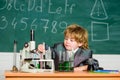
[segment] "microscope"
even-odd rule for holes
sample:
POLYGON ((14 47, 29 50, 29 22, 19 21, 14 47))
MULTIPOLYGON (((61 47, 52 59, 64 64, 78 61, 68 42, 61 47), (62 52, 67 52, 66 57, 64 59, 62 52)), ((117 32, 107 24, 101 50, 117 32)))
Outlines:
MULTIPOLYGON (((53 72, 54 70, 54 62, 52 58, 51 57, 51 51, 50 46, 48 50, 47 50, 43 53, 41 53, 35 49, 35 41, 34 36, 35 38, 34 30, 31 30, 30 33, 30 41, 29 42, 25 42, 23 49, 20 51, 20 71, 25 72, 34 72, 32 73, 41 72, 53 72)), ((45 43, 42 44, 45 46, 45 43)))

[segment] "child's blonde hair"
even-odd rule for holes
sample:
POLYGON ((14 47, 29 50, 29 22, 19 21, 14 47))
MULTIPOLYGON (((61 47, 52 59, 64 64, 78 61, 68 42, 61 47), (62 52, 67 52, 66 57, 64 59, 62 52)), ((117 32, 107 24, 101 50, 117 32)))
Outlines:
POLYGON ((82 43, 82 46, 79 47, 82 47, 84 49, 88 49, 88 34, 87 30, 80 26, 76 24, 75 24, 68 26, 64 32, 64 35, 65 37, 69 37, 76 40, 77 43, 82 43))

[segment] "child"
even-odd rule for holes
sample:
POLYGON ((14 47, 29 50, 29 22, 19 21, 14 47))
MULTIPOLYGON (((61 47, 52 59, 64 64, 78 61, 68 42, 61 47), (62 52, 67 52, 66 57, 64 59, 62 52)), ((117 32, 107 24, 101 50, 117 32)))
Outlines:
MULTIPOLYGON (((58 43, 53 45, 55 46, 51 47, 52 53, 53 53, 55 57, 53 58, 55 63, 55 70, 58 70, 59 54, 60 49, 61 50, 67 52, 71 52, 72 50, 72 55, 74 55, 74 71, 82 71, 87 70, 88 64, 87 66, 86 61, 92 56, 92 52, 88 47, 88 34, 87 30, 86 30, 82 27, 78 25, 74 24, 69 26, 65 29, 64 34, 64 42, 58 43)), ((38 47, 38 51, 43 52, 45 49, 42 44, 39 44, 38 47)), ((68 53, 66 54, 70 55, 70 53, 68 53)))

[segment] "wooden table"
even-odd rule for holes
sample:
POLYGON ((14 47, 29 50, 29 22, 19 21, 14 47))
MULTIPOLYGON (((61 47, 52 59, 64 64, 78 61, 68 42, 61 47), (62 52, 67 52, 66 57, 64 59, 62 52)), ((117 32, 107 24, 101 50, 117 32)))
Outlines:
POLYGON ((51 72, 37 73, 29 73, 17 72, 5 71, 5 76, 6 80, 48 80, 46 79, 51 80, 120 80, 120 73, 98 73, 84 72, 53 72, 49 73, 51 72))

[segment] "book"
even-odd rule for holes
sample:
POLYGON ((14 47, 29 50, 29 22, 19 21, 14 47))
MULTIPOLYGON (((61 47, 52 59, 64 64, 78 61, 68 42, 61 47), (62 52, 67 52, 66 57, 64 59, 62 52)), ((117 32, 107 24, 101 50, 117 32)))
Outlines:
POLYGON ((99 73, 119 73, 119 70, 96 70, 92 72, 99 73))

